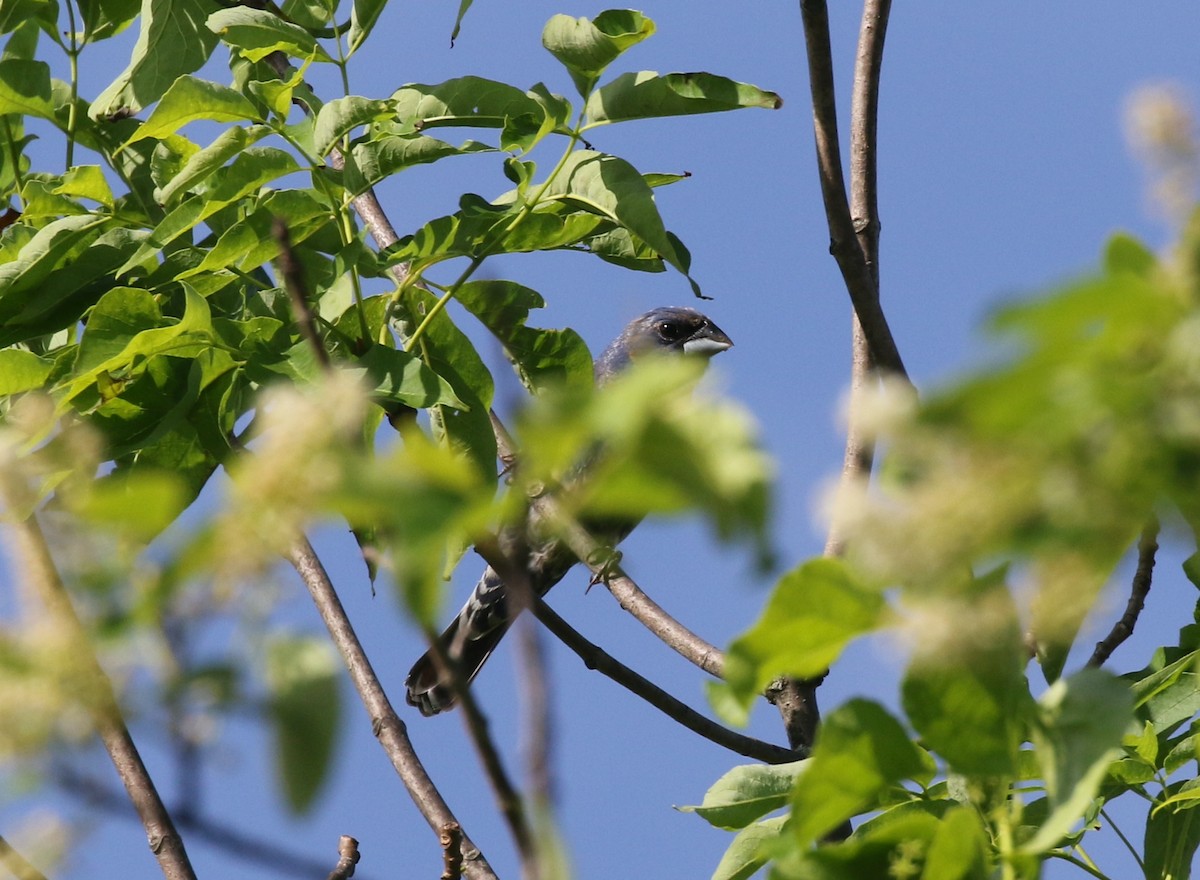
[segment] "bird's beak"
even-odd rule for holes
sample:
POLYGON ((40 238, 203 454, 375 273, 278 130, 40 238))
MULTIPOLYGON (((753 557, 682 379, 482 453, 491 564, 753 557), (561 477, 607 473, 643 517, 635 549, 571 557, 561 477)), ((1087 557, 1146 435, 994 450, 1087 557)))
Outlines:
POLYGON ((733 346, 733 341, 717 326, 710 322, 706 324, 684 343, 683 348, 684 352, 691 354, 696 354, 710 357, 733 346))

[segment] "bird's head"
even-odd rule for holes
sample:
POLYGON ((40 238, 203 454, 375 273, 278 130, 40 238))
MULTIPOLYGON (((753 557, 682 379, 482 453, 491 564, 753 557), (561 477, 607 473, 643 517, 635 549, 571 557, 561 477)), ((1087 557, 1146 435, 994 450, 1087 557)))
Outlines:
POLYGON ((734 342, 705 315, 692 309, 676 307, 663 307, 649 311, 630 322, 596 362, 597 379, 603 380, 627 366, 636 358, 650 352, 670 353, 675 352, 710 357, 731 347, 734 342))

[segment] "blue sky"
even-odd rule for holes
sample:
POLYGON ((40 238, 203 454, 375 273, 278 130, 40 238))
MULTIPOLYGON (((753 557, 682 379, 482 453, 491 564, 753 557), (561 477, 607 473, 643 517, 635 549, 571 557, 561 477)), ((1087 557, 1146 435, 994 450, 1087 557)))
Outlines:
MULTIPOLYGON (((922 389, 948 381, 988 351, 978 327, 993 306, 1089 270, 1109 234, 1126 229, 1161 247, 1168 232, 1146 196, 1145 175, 1126 144, 1122 122, 1126 99, 1138 86, 1169 81, 1200 103, 1200 5, 1196 1, 1024 3, 896 3, 887 37, 880 119, 881 274, 885 309, 912 376, 922 389)), ((838 409, 848 378, 850 309, 831 257, 815 169, 800 18, 795 3, 657 2, 642 5, 659 33, 624 56, 612 70, 706 70, 780 92, 783 109, 616 125, 593 133, 595 148, 623 156, 644 171, 690 171, 691 179, 658 192, 663 217, 692 251, 694 274, 714 301, 701 306, 737 343, 714 363, 712 386, 752 411, 779 469, 776 540, 784 567, 820 552, 824 537, 814 504, 842 461, 838 409)), ((698 802, 709 785, 740 759, 695 738, 581 664, 563 648, 551 644, 560 822, 580 880, 642 876, 707 877, 731 837, 671 806, 698 802)), ((357 698, 347 686, 341 747, 331 783, 311 816, 282 821, 266 737, 244 720, 225 725, 204 783, 206 808, 220 820, 333 865, 339 833, 361 840, 360 876, 434 877, 441 871, 438 847, 378 748, 357 698)), ((573 95, 568 75, 540 45, 541 27, 553 13, 594 16, 604 5, 563 1, 505 4, 478 0, 453 50, 448 43, 457 3, 391 4, 350 77, 354 93, 385 97, 404 82, 435 82, 468 73, 573 95)), ((648 522, 623 545, 627 570, 659 601, 708 640, 723 645, 754 620, 770 583, 754 574, 748 553, 719 546, 702 522, 648 522)), ((637 275, 571 253, 497 260, 490 272, 536 288, 549 300, 536 325, 575 327, 598 352, 629 318, 656 305, 693 304, 686 281, 676 274, 637 275)), ((503 876, 516 876, 512 853, 457 713, 426 720, 405 709, 412 739, 449 803, 503 876)), ((703 706, 703 676, 650 637, 600 588, 584 594, 587 577, 576 573, 550 594, 555 608, 585 634, 695 706, 703 706)), ((398 704, 405 672, 422 646, 385 587, 372 597, 350 535, 330 528, 316 539, 368 652, 398 704)), ((401 234, 454 208, 462 191, 492 196, 509 189, 496 156, 482 155, 409 170, 380 188, 380 197, 401 234)), ((57 877, 154 877, 158 872, 136 823, 106 820, 96 822, 57 877)), ((853 646, 820 691, 824 707, 864 694, 894 706, 902 655, 884 639, 853 646)), ((1194 599, 1168 546, 1140 632, 1111 661, 1116 670, 1140 665, 1157 638, 1171 639, 1194 599)), ((477 692, 514 771, 519 771, 512 655, 503 649, 478 681, 477 692)), ((831 11, 840 103, 846 111, 859 5, 835 2, 831 11)), ((131 37, 84 55, 84 92, 94 97, 123 64, 131 37)), ((191 839, 188 847, 201 877, 275 878, 191 839)), ((281 621, 317 632, 320 623, 295 578, 280 572, 281 621)), ((134 735, 170 793, 170 765, 161 735, 143 726, 134 735)), ((1090 853, 1111 876, 1130 876, 1136 866, 1114 846, 1090 853)), ((751 720, 754 734, 779 741, 782 733, 774 711, 764 705, 751 720)), ((497 352, 482 344, 501 383, 500 408, 518 395, 497 352)), ((478 573, 468 557, 453 585, 455 607, 478 573)), ((15 820, 32 806, 24 799, 0 813, 15 820)), ((79 817, 69 801, 50 798, 39 802, 79 817)), ((1141 837, 1135 812, 1124 830, 1141 837)))

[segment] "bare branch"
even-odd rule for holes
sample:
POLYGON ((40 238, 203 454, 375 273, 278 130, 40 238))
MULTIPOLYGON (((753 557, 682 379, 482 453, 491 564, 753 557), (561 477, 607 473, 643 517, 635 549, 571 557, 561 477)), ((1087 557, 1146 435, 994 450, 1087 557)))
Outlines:
POLYGON ((804 26, 814 119, 814 130, 819 174, 831 240, 830 251, 837 261, 855 310, 875 361, 883 369, 907 378, 903 362, 879 303, 877 283, 857 242, 857 234, 846 191, 838 141, 837 117, 827 5, 823 0, 801 0, 800 6, 804 26))
POLYGON ((462 873, 462 835, 460 826, 456 823, 449 823, 441 829, 439 839, 443 852, 444 869, 439 880, 459 880, 462 873))
POLYGON ((799 760, 804 755, 753 738, 728 729, 710 720, 614 658, 602 649, 581 635, 539 598, 535 604, 533 612, 539 621, 568 647, 577 654, 588 668, 600 672, 647 702, 677 722, 710 741, 744 756, 767 763, 776 764, 799 760))
MULTIPOLYGON (((300 538, 289 552, 289 559, 308 588, 319 613, 347 667, 352 681, 372 721, 373 731, 420 812, 434 831, 440 835, 444 826, 458 822, 425 770, 408 737, 406 727, 393 708, 358 639, 324 567, 307 539, 300 538)), ((463 832, 462 850, 467 878, 471 880, 496 880, 496 876, 483 854, 463 832)))
POLYGON ((1118 646, 1131 637, 1151 587, 1158 545, 1159 524, 1156 517, 1143 531, 1138 546, 1138 564, 1132 580, 1129 599, 1122 617, 1115 623, 1107 636, 1097 644, 1087 666, 1098 667, 1105 663, 1118 646))
POLYGON ((523 722, 523 750, 529 796, 538 809, 549 809, 554 802, 554 787, 552 769, 552 724, 544 652, 539 630, 527 617, 516 623, 517 651, 523 722))
POLYGON ((360 859, 360 854, 358 850, 358 841, 353 837, 343 834, 339 839, 338 847, 339 857, 338 863, 328 876, 326 880, 346 880, 354 876, 357 863, 360 859))
POLYGON ((0 836, 0 863, 18 880, 46 880, 45 876, 39 871, 8 843, 6 839, 0 836))
POLYGON ((464 678, 458 665, 449 655, 437 633, 431 630, 426 633, 433 660, 440 673, 445 673, 454 696, 461 707, 465 727, 479 758, 501 814, 509 828, 522 862, 523 874, 527 877, 536 876, 537 859, 533 836, 526 821, 520 796, 510 779, 490 734, 489 723, 474 699, 469 684, 464 678))
MULTIPOLYGON (((167 880, 195 880, 195 875, 182 841, 127 728, 112 684, 92 649, 91 639, 79 617, 51 556, 46 538, 34 514, 25 518, 12 520, 10 528, 12 539, 26 582, 71 646, 71 657, 81 678, 80 693, 86 695, 86 704, 101 740, 146 831, 150 848, 167 880)), ((9 510, 20 510, 24 505, 16 502, 25 495, 24 488, 11 479, 4 479, 1 490, 9 510)))

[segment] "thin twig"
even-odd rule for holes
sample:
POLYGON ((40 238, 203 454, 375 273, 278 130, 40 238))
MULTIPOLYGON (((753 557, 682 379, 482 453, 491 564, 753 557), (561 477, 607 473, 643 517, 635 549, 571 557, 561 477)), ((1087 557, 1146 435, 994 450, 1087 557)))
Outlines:
MULTIPOLYGON (((193 811, 189 813, 176 806, 172 809, 178 827, 188 833, 191 840, 203 842, 231 856, 290 878, 302 876, 320 876, 326 869, 327 862, 298 854, 255 836, 248 835, 240 828, 222 824, 193 811)), ((118 792, 64 765, 56 767, 53 772, 54 781, 65 793, 78 798, 92 810, 103 810, 121 818, 136 818, 131 812, 127 800, 118 792)))
POLYGON ((339 839, 338 851, 339 859, 335 867, 327 876, 327 880, 346 880, 354 876, 357 864, 361 858, 358 849, 358 841, 353 837, 343 834, 339 839))
POLYGON ((544 650, 539 631, 526 617, 516 623, 517 653, 522 709, 523 752, 530 800, 538 810, 548 810, 554 802, 553 764, 552 757, 553 731, 544 650))
POLYGON ((465 728, 479 758, 501 814, 507 824, 522 862, 523 876, 531 879, 536 873, 537 859, 533 836, 526 820, 520 795, 511 781, 500 757, 499 752, 490 734, 490 725, 474 698, 473 694, 458 665, 448 654, 447 649, 435 631, 427 634, 432 658, 437 669, 448 681, 450 688, 461 708, 465 728))
POLYGON ((1131 582, 1130 595, 1123 615, 1113 626, 1108 635, 1096 645, 1092 655, 1087 663, 1088 667, 1098 667, 1105 663, 1118 646, 1131 636, 1141 613, 1152 584, 1152 577, 1158 546, 1159 523, 1156 517, 1143 530, 1138 546, 1138 561, 1136 570, 1131 582))
POLYGON ((307 285, 301 265, 292 245, 288 228, 282 218, 274 217, 272 224, 272 233, 281 249, 278 258, 280 272, 291 303, 300 333, 308 343, 321 367, 328 372, 332 367, 332 361, 317 330, 315 316, 309 302, 307 285))
MULTIPOLYGON (((372 721, 373 731, 418 809, 435 832, 440 835, 447 824, 457 824, 457 820, 425 770, 408 737, 406 727, 393 708, 358 639, 324 567, 308 540, 300 537, 289 553, 289 559, 310 591, 315 605, 348 669, 352 681, 372 721)), ((496 875, 478 847, 463 832, 461 844, 467 877, 471 880, 496 880, 496 875)))
POLYGON ((779 764, 798 760, 804 755, 730 730, 710 720, 614 658, 574 629, 540 598, 536 601, 533 611, 538 620, 581 659, 587 668, 596 670, 627 689, 682 725, 708 740, 749 758, 771 764, 779 764))
POLYGON ((456 823, 451 822, 444 826, 440 831, 439 839, 443 852, 443 859, 444 869, 439 880, 459 880, 462 874, 462 836, 461 827, 456 823))
POLYGON ((18 880, 46 880, 45 876, 9 844, 6 839, 0 836, 0 862, 18 880))
MULTIPOLYGON (((183 843, 126 726, 113 686, 92 648, 92 641, 77 613, 50 553, 48 543, 34 513, 23 519, 14 518, 9 527, 25 579, 51 619, 71 646, 70 655, 82 678, 80 690, 101 740, 146 831, 150 848, 167 880, 196 880, 183 843)), ((25 488, 12 479, 5 479, 0 489, 9 510, 24 510, 25 488)))
POLYGON ((857 235, 848 200, 838 141, 837 117, 827 4, 822 0, 801 0, 800 7, 804 27, 814 118, 814 130, 819 175, 831 240, 830 251, 837 262, 875 361, 883 369, 906 378, 907 372, 878 299, 877 286, 857 241, 857 235))

